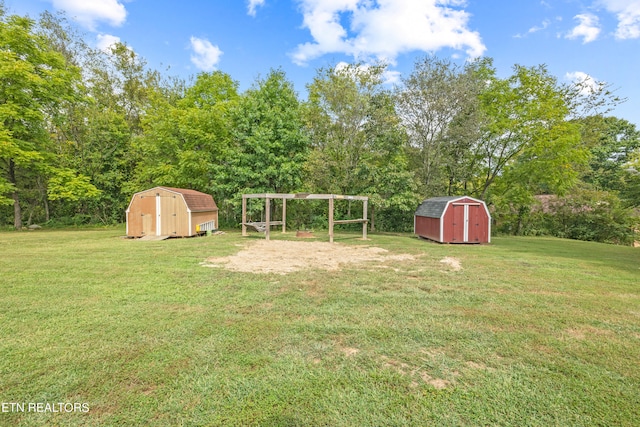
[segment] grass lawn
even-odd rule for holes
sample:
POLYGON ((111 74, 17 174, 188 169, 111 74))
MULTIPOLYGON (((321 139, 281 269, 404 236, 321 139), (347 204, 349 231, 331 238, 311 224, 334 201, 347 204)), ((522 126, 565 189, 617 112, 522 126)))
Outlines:
MULTIPOLYGON (((243 273, 200 266, 207 257, 231 256, 259 237, 243 238, 236 232, 210 237, 149 242, 122 239, 124 229, 0 232, 0 426, 139 426, 421 426, 502 425, 525 426, 633 426, 640 421, 640 249, 549 238, 496 238, 490 246, 437 245, 405 235, 373 235, 364 243, 354 234, 337 234, 336 241, 344 245, 372 245, 389 250, 389 254, 411 254, 412 260, 350 264, 337 271, 309 269, 284 275, 243 273), (80 403, 89 411, 70 412, 29 411, 28 404, 80 403), (446 257, 456 258, 463 267, 458 271, 439 261, 446 257), (23 403, 24 412, 11 403, 23 403)), ((295 237, 272 233, 276 239, 295 237)))

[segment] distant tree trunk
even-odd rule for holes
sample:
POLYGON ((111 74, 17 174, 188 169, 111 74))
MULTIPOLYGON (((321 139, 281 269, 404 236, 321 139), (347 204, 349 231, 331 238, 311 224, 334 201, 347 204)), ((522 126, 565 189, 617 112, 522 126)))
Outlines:
POLYGON ((9 161, 9 177, 10 183, 14 185, 15 188, 12 194, 12 197, 14 201, 14 228, 18 230, 22 229, 21 209, 19 201, 19 196, 16 184, 15 167, 15 162, 11 159, 9 161))
POLYGON ((372 204, 371 211, 371 216, 370 231, 373 232, 375 231, 375 208, 372 204))
POLYGON ((50 218, 50 214, 48 202, 47 192, 45 186, 44 186, 40 177, 39 176, 37 180, 38 186, 38 188, 42 197, 44 210, 45 210, 45 221, 48 222, 50 218))
POLYGON ((523 226, 525 214, 527 214, 529 210, 529 207, 525 206, 520 206, 518 209, 517 224, 516 229, 514 235, 521 235, 522 233, 523 226))
POLYGON ((45 222, 48 222, 50 219, 50 212, 48 202, 48 200, 45 193, 44 201, 45 217, 45 222))

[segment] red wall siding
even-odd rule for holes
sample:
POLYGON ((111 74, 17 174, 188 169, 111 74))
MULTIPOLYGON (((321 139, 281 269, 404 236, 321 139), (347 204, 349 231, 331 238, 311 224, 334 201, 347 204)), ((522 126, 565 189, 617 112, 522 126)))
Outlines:
POLYGON ((437 218, 430 218, 426 217, 416 216, 415 219, 415 234, 436 241, 440 241, 440 220, 437 218))

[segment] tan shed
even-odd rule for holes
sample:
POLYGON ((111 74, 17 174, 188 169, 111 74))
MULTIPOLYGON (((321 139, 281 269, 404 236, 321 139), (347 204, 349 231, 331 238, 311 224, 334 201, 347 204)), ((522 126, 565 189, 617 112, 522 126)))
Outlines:
POLYGON ((135 237, 152 236, 187 237, 196 235, 207 231, 216 229, 218 225, 218 209, 211 195, 194 190, 164 187, 157 187, 134 194, 126 211, 127 236, 135 237))

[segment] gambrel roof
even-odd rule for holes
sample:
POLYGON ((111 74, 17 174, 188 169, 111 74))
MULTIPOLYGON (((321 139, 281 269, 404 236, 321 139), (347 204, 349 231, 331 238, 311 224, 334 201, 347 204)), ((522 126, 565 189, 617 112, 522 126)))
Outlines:
POLYGON ((157 189, 162 189, 174 193, 179 194, 186 204, 187 208, 190 212, 203 212, 218 211, 216 203, 211 195, 194 190, 168 187, 162 186, 158 186, 134 194, 126 211, 129 212, 131 205, 139 194, 151 192, 157 189))
POLYGON ((416 216, 428 217, 431 218, 441 218, 449 202, 458 199, 464 198, 466 196, 445 196, 443 197, 436 197, 424 200, 418 207, 415 213, 416 216))

